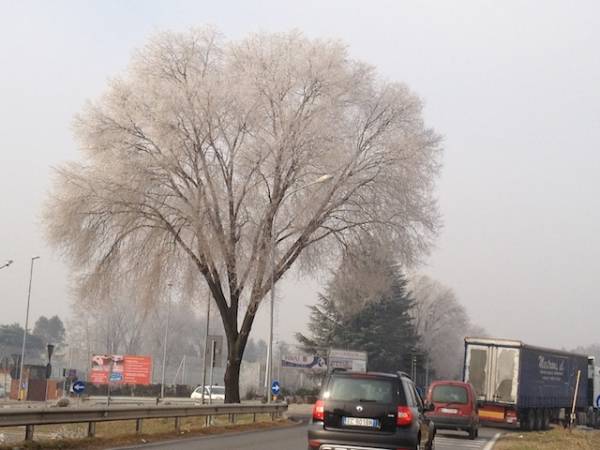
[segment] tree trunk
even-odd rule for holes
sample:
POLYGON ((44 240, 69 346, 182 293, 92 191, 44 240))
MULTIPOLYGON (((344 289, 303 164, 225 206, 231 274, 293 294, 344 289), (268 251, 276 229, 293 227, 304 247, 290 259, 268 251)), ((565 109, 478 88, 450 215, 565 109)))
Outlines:
POLYGON ((241 362, 241 355, 237 355, 235 349, 228 352, 228 356, 227 365, 224 378, 225 384, 225 403, 240 403, 240 394, 239 385, 241 362))

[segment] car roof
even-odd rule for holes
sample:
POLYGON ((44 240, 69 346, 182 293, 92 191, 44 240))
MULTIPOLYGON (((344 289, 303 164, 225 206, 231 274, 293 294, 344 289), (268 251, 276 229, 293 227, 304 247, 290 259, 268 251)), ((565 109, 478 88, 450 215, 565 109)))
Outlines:
POLYGON ((330 374, 333 376, 346 376, 359 377, 363 376, 366 378, 372 377, 383 378, 399 379, 401 375, 397 374, 380 372, 360 371, 335 370, 330 374))
POLYGON ((466 387, 470 387, 470 384, 466 382, 455 380, 438 380, 431 383, 431 387, 433 387, 441 385, 448 385, 466 387))

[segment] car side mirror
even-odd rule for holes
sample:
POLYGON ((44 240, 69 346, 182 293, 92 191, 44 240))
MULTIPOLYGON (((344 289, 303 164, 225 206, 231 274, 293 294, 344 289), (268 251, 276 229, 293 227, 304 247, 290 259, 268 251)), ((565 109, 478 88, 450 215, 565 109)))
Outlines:
POLYGON ((434 403, 428 402, 427 401, 424 405, 424 411, 426 412, 430 412, 435 410, 435 406, 434 403))

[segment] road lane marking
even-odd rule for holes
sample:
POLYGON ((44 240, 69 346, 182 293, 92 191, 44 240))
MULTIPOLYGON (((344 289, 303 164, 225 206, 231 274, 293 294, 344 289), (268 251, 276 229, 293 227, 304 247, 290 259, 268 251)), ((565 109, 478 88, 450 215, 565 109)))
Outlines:
POLYGON ((495 444, 501 435, 501 433, 496 433, 494 436, 484 448, 483 450, 492 450, 495 444))
POLYGON ((489 441, 470 441, 458 439, 446 438, 442 438, 436 437, 435 440, 436 448, 440 450, 451 449, 469 449, 483 450, 483 446, 489 441))
POLYGON ((497 433, 492 437, 480 437, 475 440, 470 440, 451 437, 447 435, 443 436, 437 435, 435 438, 436 447, 440 450, 454 450, 458 449, 465 450, 492 450, 495 444, 501 435, 501 433, 497 433))

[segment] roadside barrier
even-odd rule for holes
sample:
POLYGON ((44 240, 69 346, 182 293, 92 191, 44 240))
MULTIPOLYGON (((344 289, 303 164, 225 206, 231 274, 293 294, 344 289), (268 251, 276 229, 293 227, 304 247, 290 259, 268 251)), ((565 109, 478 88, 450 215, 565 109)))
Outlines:
POLYGON ((72 408, 39 408, 19 409, 13 408, 0 410, 0 427, 12 427, 21 426, 25 427, 25 441, 33 441, 34 429, 35 425, 69 424, 74 423, 88 423, 88 437, 95 437, 96 423, 100 422, 136 420, 136 434, 142 434, 143 419, 155 419, 174 418, 174 429, 179 432, 182 418, 193 417, 206 417, 206 423, 210 424, 212 416, 228 416, 231 423, 235 423, 237 415, 252 415, 255 422, 257 415, 269 414, 273 420, 287 410, 288 406, 285 402, 271 404, 235 404, 201 405, 115 406, 106 407, 72 408))

